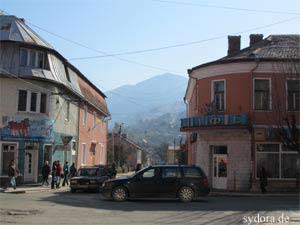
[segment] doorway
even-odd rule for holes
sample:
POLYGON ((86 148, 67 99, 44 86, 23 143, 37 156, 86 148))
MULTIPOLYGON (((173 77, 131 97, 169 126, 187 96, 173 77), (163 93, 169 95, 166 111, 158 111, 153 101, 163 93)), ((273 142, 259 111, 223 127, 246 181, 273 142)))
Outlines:
POLYGON ((24 182, 28 183, 37 182, 38 158, 38 144, 27 144, 25 147, 24 166, 24 182))
POLYGON ((213 188, 216 189, 227 189, 227 146, 213 146, 213 188))
POLYGON ((0 169, 1 175, 6 175, 8 174, 8 170, 10 162, 15 159, 16 167, 18 163, 16 159, 17 159, 17 144, 11 143, 3 143, 2 146, 2 155, 0 155, 1 157, 1 167, 0 169))

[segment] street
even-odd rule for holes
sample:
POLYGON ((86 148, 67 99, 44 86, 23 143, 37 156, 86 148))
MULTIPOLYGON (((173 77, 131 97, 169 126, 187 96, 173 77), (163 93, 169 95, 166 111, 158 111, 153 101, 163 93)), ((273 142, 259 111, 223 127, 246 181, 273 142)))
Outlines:
MULTIPOLYGON (((145 225, 156 224, 188 224, 192 225, 207 224, 214 224, 218 225, 227 224, 260 224, 253 221, 260 219, 260 222, 275 219, 277 224, 300 224, 299 201, 296 197, 209 197, 204 200, 200 200, 190 203, 180 203, 175 200, 133 200, 119 203, 110 201, 105 199, 96 193, 86 193, 82 192, 71 194, 70 192, 62 191, 54 192, 48 191, 46 192, 37 192, 22 194, 0 194, 0 224, 63 224, 101 224, 110 225, 119 224, 126 225, 141 224, 145 225), (278 223, 277 220, 281 216, 288 217, 289 223, 278 223)), ((265 222, 262 224, 275 224, 265 222)))

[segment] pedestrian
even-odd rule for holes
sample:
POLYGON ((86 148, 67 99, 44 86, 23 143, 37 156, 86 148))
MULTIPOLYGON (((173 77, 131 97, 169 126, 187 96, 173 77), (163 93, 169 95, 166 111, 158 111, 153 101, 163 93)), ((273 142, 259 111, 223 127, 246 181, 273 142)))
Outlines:
POLYGON ((51 189, 55 189, 56 187, 56 180, 57 182, 56 177, 57 165, 57 161, 54 161, 52 167, 52 174, 51 185, 51 189))
POLYGON ((266 192, 266 187, 268 183, 267 178, 267 173, 264 167, 262 167, 260 173, 260 185, 262 194, 265 194, 266 192))
POLYGON ((18 174, 18 170, 15 164, 15 161, 13 160, 12 159, 9 165, 8 171, 8 175, 10 179, 10 182, 13 188, 16 189, 16 178, 18 174))
POLYGON ((63 174, 64 178, 62 186, 65 186, 66 183, 68 187, 69 184, 68 179, 69 174, 69 170, 68 161, 66 161, 64 166, 63 169, 63 174))
POLYGON ((56 163, 57 168, 56 173, 56 180, 57 178, 56 184, 56 188, 59 188, 60 186, 62 176, 63 178, 62 167, 59 160, 57 160, 57 165, 56 163))
POLYGON ((42 187, 46 182, 47 186, 49 186, 48 179, 50 173, 50 169, 49 162, 47 161, 45 161, 45 163, 42 169, 42 187))
POLYGON ((110 174, 111 178, 116 178, 117 171, 116 168, 116 163, 114 162, 112 162, 110 170, 110 174))
POLYGON ((136 166, 135 172, 139 172, 137 171, 141 170, 141 163, 138 163, 136 166))
POLYGON ((73 162, 70 168, 70 176, 71 178, 75 176, 76 176, 77 170, 75 166, 75 162, 74 164, 73 162))

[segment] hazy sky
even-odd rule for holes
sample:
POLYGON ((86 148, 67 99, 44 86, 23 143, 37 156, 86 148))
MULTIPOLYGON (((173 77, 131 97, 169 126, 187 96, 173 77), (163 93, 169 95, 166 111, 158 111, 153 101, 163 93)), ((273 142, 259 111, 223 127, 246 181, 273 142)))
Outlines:
MULTIPOLYGON (((94 49, 110 53, 115 53, 139 50, 159 47, 196 41, 215 37, 234 34, 238 32, 274 23, 294 17, 300 16, 300 0, 253 0, 249 1, 231 0, 174 0, 174 4, 150 0, 17 0, 0 0, 1 9, 19 17, 23 17, 29 22, 45 29, 94 49), (199 4, 241 8, 291 12, 289 13, 274 13, 242 11, 220 8, 203 7, 192 3, 199 4), (175 3, 183 2, 187 5, 175 3)), ((187 77, 186 70, 197 65, 217 59, 224 56, 227 50, 227 37, 192 45, 146 53, 120 56, 124 59, 166 69, 165 71, 128 63, 111 57, 80 60, 71 60, 71 62, 99 87, 105 91, 124 84, 132 84, 151 77, 168 71, 187 77)), ((73 44, 31 26, 31 27, 68 59, 80 57, 100 55, 102 54, 73 44)), ((249 33, 263 33, 265 37, 271 34, 291 34, 300 33, 300 18, 288 22, 255 31, 247 32, 242 34, 242 47, 246 47, 249 42, 249 33)))

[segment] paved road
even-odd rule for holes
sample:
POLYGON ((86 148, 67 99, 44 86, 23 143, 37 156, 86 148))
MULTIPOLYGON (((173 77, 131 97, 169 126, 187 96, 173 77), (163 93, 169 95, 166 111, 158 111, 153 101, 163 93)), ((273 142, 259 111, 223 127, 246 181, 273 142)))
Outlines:
MULTIPOLYGON (((292 197, 211 197, 206 200, 201 200, 190 203, 180 203, 175 200, 140 200, 118 203, 103 199, 99 194, 93 193, 78 193, 72 194, 68 192, 45 192, 37 193, 16 194, 0 193, 0 224, 50 224, 61 225, 59 224, 83 225, 88 224, 119 225, 141 225, 164 224, 168 225, 185 224, 193 225, 206 224, 213 224, 217 225, 228 224, 258 224, 252 221, 258 218, 259 213, 261 222, 269 216, 269 222, 272 222, 273 217, 277 221, 282 214, 289 217, 289 223, 275 223, 278 224, 300 224, 299 199, 292 197)), ((272 223, 259 223, 263 225, 272 223)))

